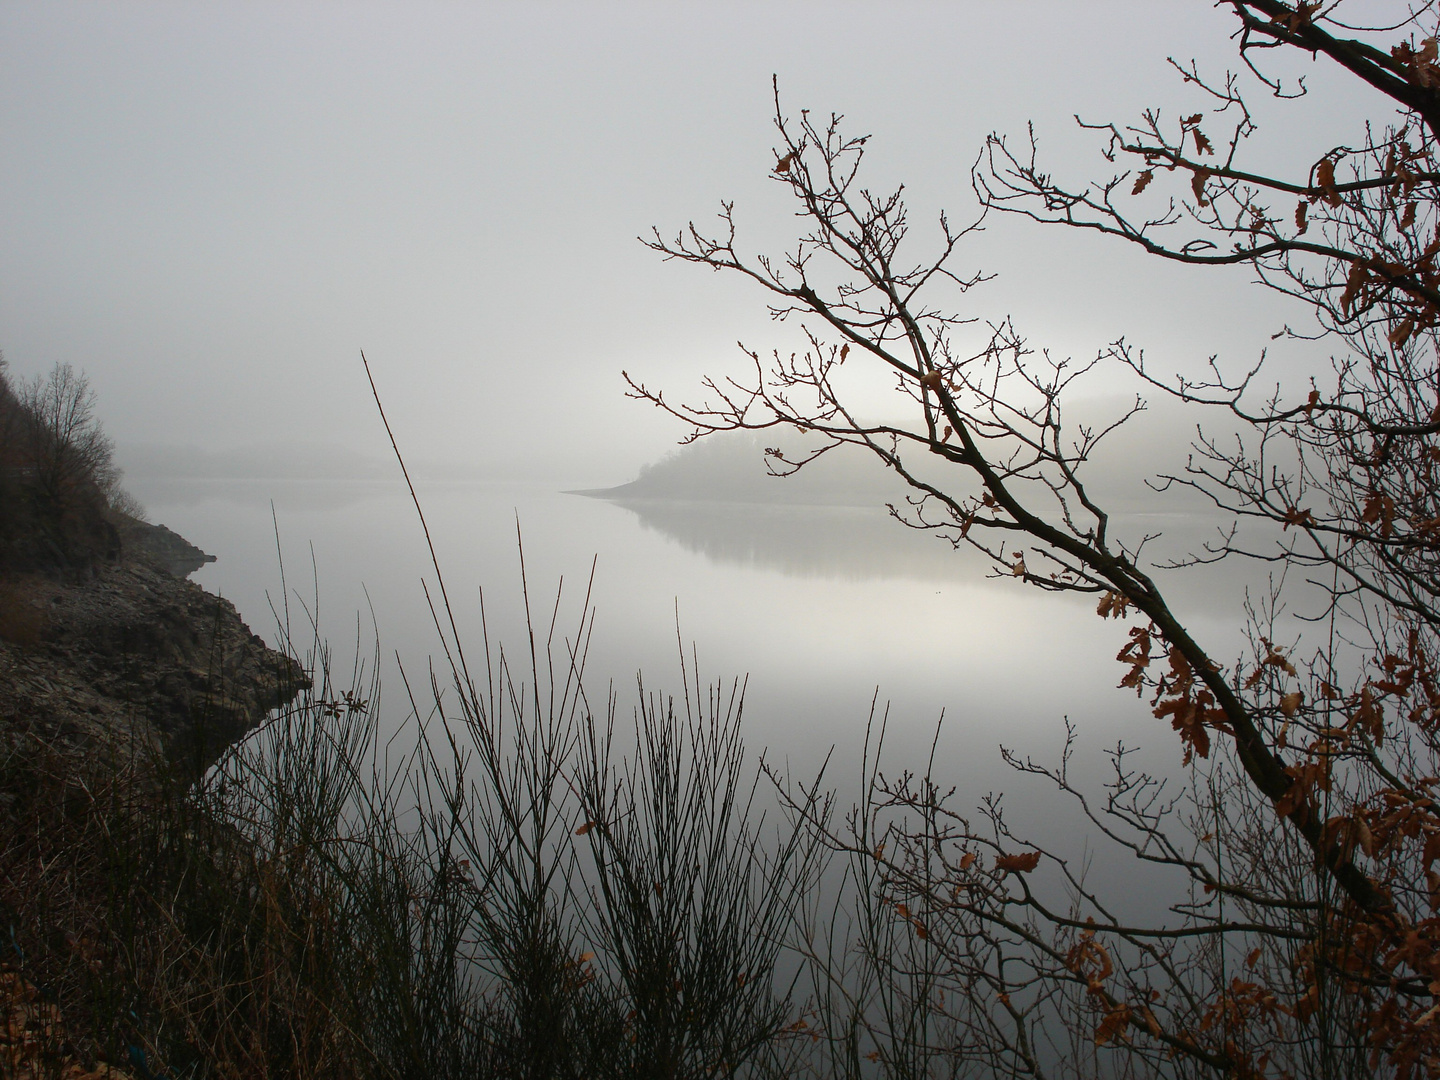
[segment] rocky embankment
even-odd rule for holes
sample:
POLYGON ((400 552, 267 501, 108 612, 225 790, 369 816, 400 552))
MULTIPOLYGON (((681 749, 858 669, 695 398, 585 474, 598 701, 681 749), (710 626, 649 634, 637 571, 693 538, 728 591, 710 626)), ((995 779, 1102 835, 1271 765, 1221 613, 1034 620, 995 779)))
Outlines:
POLYGON ((186 578, 212 558, 168 529, 129 519, 115 521, 120 543, 118 557, 83 574, 0 573, 0 758, 38 742, 59 750, 129 753, 158 751, 183 768, 202 771, 273 709, 292 700, 305 683, 299 666, 254 635, 233 606, 186 578))

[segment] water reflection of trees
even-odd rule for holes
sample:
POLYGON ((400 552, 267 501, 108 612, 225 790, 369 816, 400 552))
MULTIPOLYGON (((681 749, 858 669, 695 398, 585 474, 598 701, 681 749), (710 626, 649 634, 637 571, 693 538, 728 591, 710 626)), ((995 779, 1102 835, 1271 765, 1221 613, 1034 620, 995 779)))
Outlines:
MULTIPOLYGON (((957 549, 939 537, 903 527, 882 507, 792 505, 705 500, 612 498, 608 500, 634 513, 643 527, 717 564, 775 571, 796 577, 857 581, 888 578, 1008 588, 1010 582, 992 577, 990 565, 968 548, 957 549)), ((1173 574, 1177 602, 1199 614, 1220 614, 1244 595, 1244 580, 1239 567, 1220 566, 1203 573, 1173 574)), ((1148 532, 1159 534, 1153 548, 1177 555, 1200 549, 1203 541, 1213 535, 1217 522, 1212 516, 1176 513, 1150 516, 1142 522, 1148 532)))
POLYGON ((790 506, 770 504, 654 499, 613 501, 634 513, 643 526, 716 563, 777 570, 791 576, 861 580, 883 577, 929 580, 973 579, 984 574, 986 568, 966 552, 959 552, 929 536, 907 531, 890 519, 884 509, 841 506, 790 506))

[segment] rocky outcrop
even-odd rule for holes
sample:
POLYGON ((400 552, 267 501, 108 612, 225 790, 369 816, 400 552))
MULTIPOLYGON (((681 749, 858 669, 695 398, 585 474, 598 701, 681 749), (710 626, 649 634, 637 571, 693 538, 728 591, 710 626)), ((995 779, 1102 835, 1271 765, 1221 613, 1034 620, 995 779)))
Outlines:
POLYGON ((146 566, 158 572, 177 578, 184 578, 207 564, 216 560, 216 556, 207 553, 163 525, 153 525, 125 515, 112 514, 125 562, 146 566))
POLYGON ((9 572, 0 577, 0 757, 38 739, 49 745, 123 753, 162 752, 170 761, 198 775, 274 708, 290 702, 305 684, 299 664, 271 649, 248 628, 233 605, 185 578, 212 558, 167 529, 128 519, 116 525, 122 543, 118 559, 84 576, 9 572))

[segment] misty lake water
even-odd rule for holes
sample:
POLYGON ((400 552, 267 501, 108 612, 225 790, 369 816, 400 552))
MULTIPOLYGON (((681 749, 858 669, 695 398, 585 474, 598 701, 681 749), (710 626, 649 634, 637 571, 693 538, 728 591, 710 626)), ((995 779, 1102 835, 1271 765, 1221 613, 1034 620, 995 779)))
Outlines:
MULTIPOLYGON (((596 621, 586 674, 593 702, 613 683, 623 716, 632 708, 638 671, 649 688, 680 693, 677 632, 709 681, 748 676, 744 729, 750 749, 811 776, 834 747, 829 782, 853 791, 873 698, 890 707, 885 770, 924 769, 940 721, 934 771, 971 808, 988 792, 1007 791, 1013 821, 1045 817, 1054 832, 1053 795, 1002 765, 999 745, 1054 761, 1060 752, 1067 716, 1081 732, 1075 773, 1097 788, 1105 777, 1105 750, 1122 740, 1157 772, 1179 770, 1179 742, 1135 695, 1115 689, 1123 670, 1115 660, 1128 624, 1098 620, 1093 598, 1050 595, 995 576, 977 555, 903 528, 881 509, 660 502, 624 505, 519 483, 424 484, 419 490, 463 638, 479 649, 479 591, 483 587, 491 635, 518 653, 523 625, 516 528, 522 529, 532 607, 546 624, 563 576, 559 627, 571 638, 593 560, 596 621)), ((377 630, 384 662, 386 724, 399 725, 409 710, 395 667, 397 654, 414 683, 439 645, 421 584, 434 579, 419 521, 400 482, 132 479, 129 485, 157 520, 219 557, 193 578, 233 601, 255 631, 272 641, 283 591, 275 538, 278 526, 292 625, 303 625, 317 596, 320 627, 347 673, 357 634, 366 653, 377 630)), ((1178 598, 1197 632, 1234 656, 1240 585, 1211 576, 1179 579, 1178 598)), ((1059 829, 1081 829, 1071 812, 1059 829)))

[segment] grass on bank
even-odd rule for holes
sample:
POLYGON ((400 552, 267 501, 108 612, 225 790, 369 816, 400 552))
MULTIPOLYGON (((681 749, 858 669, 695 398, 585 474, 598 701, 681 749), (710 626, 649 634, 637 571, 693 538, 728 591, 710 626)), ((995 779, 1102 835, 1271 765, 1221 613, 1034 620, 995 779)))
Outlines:
POLYGON ((381 744, 375 658, 337 687, 324 649, 312 649, 313 686, 194 786, 159 761, 16 741, 0 764, 0 907, 5 975, 54 1010, 58 1021, 25 1042, 26 1067, 41 1077, 112 1067, 134 1076, 317 1077, 542 1077, 791 1075, 801 1048, 798 1003, 775 971, 792 912, 818 874, 820 850, 799 828, 755 811, 759 774, 738 737, 744 688, 702 687, 692 668, 678 700, 642 689, 631 721, 621 719, 614 693, 593 710, 581 682, 589 613, 582 609, 577 634, 561 641, 552 623, 547 642, 517 670, 500 648, 473 669, 460 657, 445 683, 433 675, 402 756, 398 737, 381 744))

